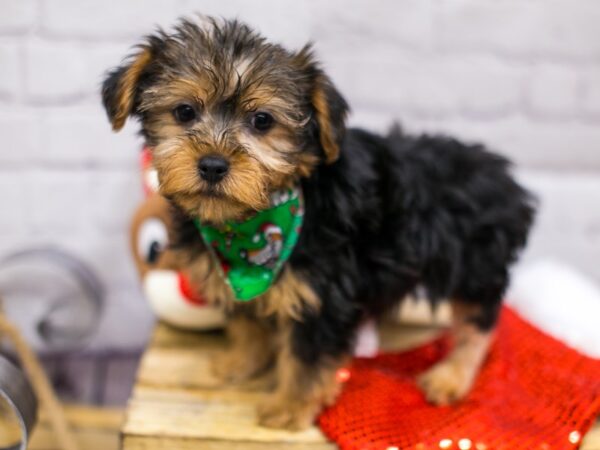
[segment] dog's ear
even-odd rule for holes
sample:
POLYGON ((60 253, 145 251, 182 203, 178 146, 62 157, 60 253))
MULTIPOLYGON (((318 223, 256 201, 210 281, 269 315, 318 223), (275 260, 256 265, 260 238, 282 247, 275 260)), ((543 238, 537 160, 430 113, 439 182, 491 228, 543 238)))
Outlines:
POLYGON ((122 65, 109 72, 102 85, 102 96, 103 104, 112 125, 113 130, 118 131, 123 127, 129 115, 133 114, 136 93, 143 73, 152 60, 153 56, 150 47, 141 47, 140 51, 135 54, 131 57, 122 65))
POLYGON ((321 73, 316 79, 312 95, 312 104, 314 108, 319 129, 319 139, 325 155, 327 163, 332 163, 338 159, 342 142, 346 128, 346 119, 348 111, 348 106, 345 100, 334 86, 329 78, 325 74, 321 73))
POLYGON ((295 55, 296 62, 306 71, 311 81, 311 102, 318 127, 320 143, 327 163, 332 163, 338 159, 346 128, 346 120, 349 109, 348 104, 333 84, 329 77, 323 72, 314 58, 310 43, 295 55))

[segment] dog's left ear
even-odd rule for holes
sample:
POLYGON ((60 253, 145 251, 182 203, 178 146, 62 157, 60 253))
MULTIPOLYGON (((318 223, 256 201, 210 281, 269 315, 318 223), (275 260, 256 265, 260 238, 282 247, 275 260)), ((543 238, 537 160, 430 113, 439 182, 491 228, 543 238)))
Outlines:
POLYGON ((314 58, 311 46, 307 44, 295 57, 298 64, 306 71, 311 81, 311 103, 314 110, 319 131, 319 140, 325 156, 325 161, 329 164, 334 162, 338 159, 346 128, 346 120, 349 109, 348 104, 333 84, 329 77, 318 66, 314 58))
POLYGON ((329 78, 325 74, 321 73, 316 79, 312 96, 312 104, 315 111, 317 121, 319 128, 319 138, 328 164, 335 162, 339 158, 340 151, 346 128, 346 119, 348 111, 348 106, 345 100, 334 86, 329 78))
POLYGON ((102 100, 109 119, 112 125, 113 130, 118 131, 123 127, 129 115, 133 113, 135 98, 138 86, 143 73, 146 68, 152 60, 152 52, 150 47, 142 47, 140 51, 134 55, 121 66, 111 71, 107 76, 102 85, 102 100))

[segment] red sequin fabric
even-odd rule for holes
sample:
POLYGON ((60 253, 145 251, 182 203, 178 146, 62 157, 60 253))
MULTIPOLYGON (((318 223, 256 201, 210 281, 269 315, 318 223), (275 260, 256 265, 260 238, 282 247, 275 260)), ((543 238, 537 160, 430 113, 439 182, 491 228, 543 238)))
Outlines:
POLYGON ((450 338, 444 337, 414 350, 392 354, 384 354, 368 359, 355 359, 349 368, 349 375, 337 403, 323 412, 318 421, 324 433, 344 450, 458 449, 465 450, 551 450, 576 449, 600 412, 600 361, 586 357, 533 327, 506 306, 502 312, 494 343, 473 389, 465 400, 450 407, 436 407, 427 403, 415 383, 415 377, 445 355, 450 347, 450 338))

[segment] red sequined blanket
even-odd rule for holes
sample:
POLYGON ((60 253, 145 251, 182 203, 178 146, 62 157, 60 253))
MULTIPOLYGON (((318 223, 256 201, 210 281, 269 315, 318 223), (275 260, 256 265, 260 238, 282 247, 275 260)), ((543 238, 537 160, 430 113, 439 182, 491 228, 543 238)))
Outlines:
POLYGON ((337 403, 318 418, 322 430, 344 450, 458 449, 465 450, 548 450, 575 449, 600 412, 600 361, 585 357, 527 323, 511 310, 505 306, 490 354, 470 395, 459 404, 448 407, 435 407, 428 404, 415 384, 415 376, 441 358, 449 348, 449 338, 442 338, 417 349, 397 354, 383 354, 371 359, 356 359, 349 368, 349 378, 337 403))

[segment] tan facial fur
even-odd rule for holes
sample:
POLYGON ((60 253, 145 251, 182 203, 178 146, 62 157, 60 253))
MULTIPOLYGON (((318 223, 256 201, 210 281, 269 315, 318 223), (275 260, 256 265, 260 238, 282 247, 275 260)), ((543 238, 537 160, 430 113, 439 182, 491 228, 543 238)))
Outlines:
MULTIPOLYGON (((285 123, 282 115, 276 115, 276 99, 271 98, 270 103, 263 102, 256 108, 271 112, 277 122, 271 130, 264 134, 255 132, 248 127, 250 111, 240 113, 241 117, 227 122, 211 115, 211 103, 197 102, 203 105, 201 122, 187 129, 183 129, 175 123, 170 114, 161 114, 161 119, 152 120, 151 125, 156 135, 160 137, 159 142, 154 149, 154 160, 159 176, 162 194, 174 200, 193 216, 198 216, 204 221, 221 222, 227 219, 238 218, 250 210, 259 210, 268 206, 269 192, 291 184, 303 174, 307 173, 315 158, 287 158, 299 148, 290 125, 285 123), (229 172, 225 179, 216 185, 210 186, 198 176, 198 162, 206 155, 218 155, 224 157, 230 165, 229 172)), ((190 102, 181 98, 180 103, 190 102)))
POLYGON ((296 184, 300 178, 309 176, 318 161, 330 163, 338 158, 340 138, 343 134, 346 105, 316 62, 308 46, 297 52, 290 52, 275 44, 271 44, 247 27, 236 22, 200 17, 193 21, 182 20, 171 33, 160 31, 147 38, 135 55, 122 66, 109 74, 103 86, 103 101, 115 130, 121 129, 128 115, 136 115, 142 126, 142 134, 151 148, 161 184, 161 193, 176 203, 190 215, 207 222, 222 222, 228 219, 236 219, 267 206, 270 192, 296 184), (218 184, 210 185, 198 175, 198 162, 207 155, 221 157, 229 163, 227 175, 218 184), (272 126, 265 131, 253 126, 254 115, 265 113, 274 119, 272 126), (192 108, 196 115, 193 120, 184 122, 177 119, 174 111, 183 104, 192 108), (332 114, 332 98, 337 106, 337 115, 332 114))

